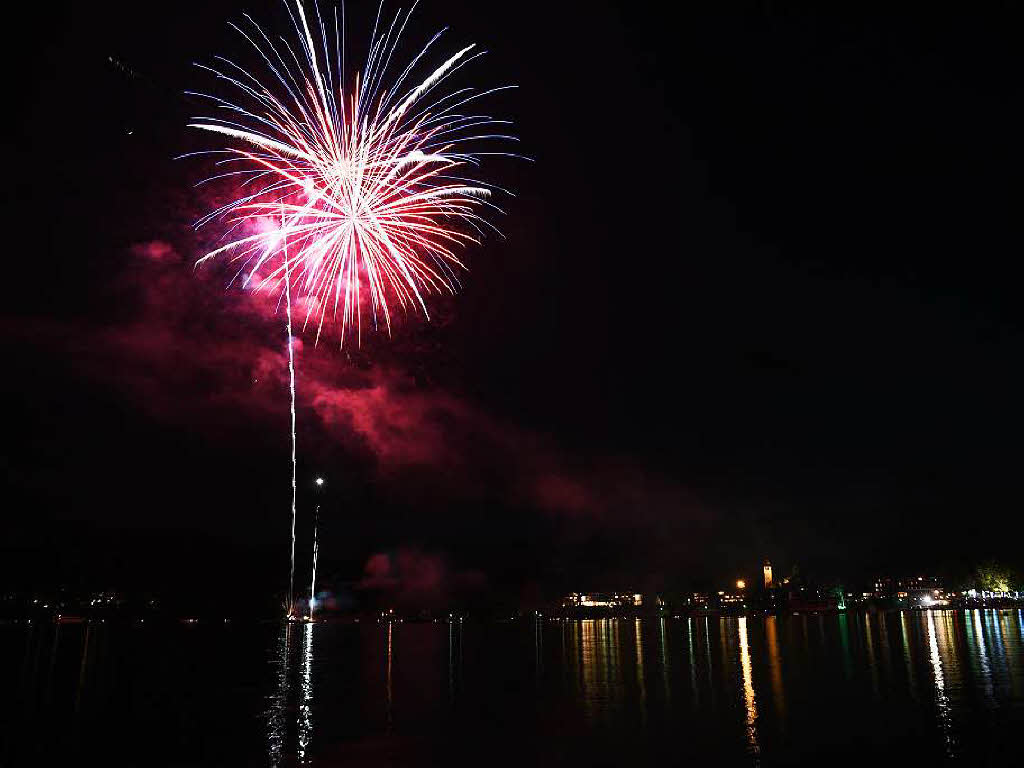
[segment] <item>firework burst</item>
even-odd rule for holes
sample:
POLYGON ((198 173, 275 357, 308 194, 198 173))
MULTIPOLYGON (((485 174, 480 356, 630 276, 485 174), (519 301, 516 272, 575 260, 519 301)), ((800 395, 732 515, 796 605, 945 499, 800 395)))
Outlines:
POLYGON ((489 225, 483 213, 498 210, 490 196, 501 189, 476 178, 482 156, 512 154, 488 149, 496 142, 516 140, 502 129, 509 122, 469 112, 479 98, 514 86, 486 89, 449 87, 451 76, 482 54, 472 45, 461 48, 431 70, 423 64, 444 31, 436 33, 388 85, 395 51, 414 8, 381 27, 379 10, 366 65, 347 91, 344 58, 344 9, 326 23, 317 6, 309 19, 300 0, 291 7, 285 0, 298 46, 282 37, 276 43, 246 14, 246 27, 232 25, 256 51, 262 63, 256 74, 220 56, 215 67, 200 65, 229 86, 232 97, 193 93, 216 104, 220 117, 196 117, 189 125, 231 140, 219 162, 221 172, 205 181, 228 177, 237 180, 239 197, 206 215, 196 226, 220 220, 227 225, 224 244, 200 258, 196 265, 222 255, 239 264, 238 276, 251 287, 305 300, 303 330, 313 323, 318 341, 327 318, 339 322, 341 344, 353 330, 360 342, 366 313, 374 329, 382 325, 390 334, 394 305, 429 316, 426 297, 441 292, 454 293, 459 286, 460 248, 480 240, 489 225))

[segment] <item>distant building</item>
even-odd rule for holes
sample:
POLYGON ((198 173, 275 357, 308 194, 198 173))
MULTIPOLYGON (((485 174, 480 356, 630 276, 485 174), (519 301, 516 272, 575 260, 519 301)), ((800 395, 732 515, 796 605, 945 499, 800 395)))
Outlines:
POLYGON ((900 598, 899 605, 911 608, 926 608, 937 606, 948 605, 941 581, 937 578, 920 576, 915 578, 901 580, 898 592, 900 598))
POLYGON ((898 607, 909 608, 924 608, 947 605, 949 601, 940 578, 926 576, 904 577, 896 579, 889 577, 879 577, 875 579, 870 597, 880 600, 886 600, 898 607))
POLYGON ((973 588, 964 593, 965 604, 972 607, 986 607, 990 605, 999 606, 1009 606, 1024 603, 1024 591, 1010 590, 1004 591, 982 590, 973 588))
POLYGON ((601 608, 608 609, 641 607, 643 602, 642 594, 638 593, 572 593, 563 599, 562 608, 601 608))
POLYGON ((818 612, 839 610, 841 593, 837 593, 833 590, 802 586, 787 592, 787 609, 796 612, 818 612))
POLYGON ((763 567, 764 581, 764 587, 766 590, 772 588, 773 584, 772 566, 769 560, 765 559, 763 567))
POLYGON ((718 602, 723 609, 727 609, 744 608, 747 600, 746 595, 739 591, 734 592, 722 591, 718 591, 718 602))
POLYGON ((889 577, 877 577, 874 582, 871 596, 879 600, 894 597, 896 590, 894 580, 889 577))

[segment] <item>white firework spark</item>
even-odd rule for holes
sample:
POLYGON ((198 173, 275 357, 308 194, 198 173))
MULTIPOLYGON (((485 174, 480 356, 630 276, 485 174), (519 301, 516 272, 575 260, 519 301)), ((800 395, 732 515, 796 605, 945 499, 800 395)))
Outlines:
POLYGON ((498 210, 488 198, 500 188, 476 179, 482 156, 515 154, 486 150, 492 141, 516 141, 502 130, 509 122, 466 111, 479 98, 513 86, 485 89, 447 87, 453 74, 482 54, 469 44, 451 55, 414 86, 407 85, 444 31, 435 34, 389 86, 385 84, 397 46, 414 8, 398 12, 386 30, 378 34, 379 10, 367 62, 347 93, 344 60, 344 11, 333 10, 333 34, 329 36, 318 6, 312 27, 300 0, 292 7, 285 1, 298 41, 298 53, 285 37, 274 43, 249 16, 247 28, 233 27, 255 48, 263 64, 261 78, 224 57, 207 70, 229 85, 233 98, 194 94, 211 100, 225 116, 194 118, 190 126, 233 140, 225 149, 224 172, 209 178, 238 178, 240 196, 202 218, 197 227, 218 219, 229 224, 225 243, 199 259, 198 264, 223 254, 240 263, 239 274, 256 289, 293 290, 306 301, 303 329, 313 322, 318 341, 328 316, 339 320, 341 344, 352 328, 361 341, 364 310, 391 333, 392 303, 429 317, 426 296, 458 289, 459 248, 479 241, 488 225, 483 209, 498 210))

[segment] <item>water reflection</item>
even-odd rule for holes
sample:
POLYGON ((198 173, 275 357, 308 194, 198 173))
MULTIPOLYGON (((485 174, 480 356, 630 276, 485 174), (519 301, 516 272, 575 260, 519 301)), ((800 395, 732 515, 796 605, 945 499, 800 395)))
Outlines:
POLYGON ((638 694, 636 704, 642 715, 646 697, 644 674, 644 659, 642 643, 642 625, 639 621, 633 625, 635 646, 633 658, 623 657, 623 653, 629 653, 623 647, 622 639, 624 622, 615 618, 579 621, 581 636, 578 653, 580 673, 579 678, 583 712, 588 720, 604 720, 614 713, 621 711, 620 705, 627 692, 628 680, 623 676, 630 665, 634 670, 638 694))
POLYGON ((888 638, 888 632, 886 618, 885 614, 880 614, 878 618, 880 643, 881 645, 881 654, 884 673, 887 678, 890 674, 891 654, 888 638))
POLYGON ((393 651, 393 622, 389 621, 387 624, 387 644, 386 667, 386 726, 388 731, 391 731, 393 727, 393 710, 392 706, 393 702, 392 675, 393 651))
POLYGON ((987 654, 983 628, 981 620, 981 610, 975 609, 973 613, 973 622, 968 624, 969 631, 968 635, 969 639, 974 641, 978 663, 983 683, 984 697, 987 704, 992 705, 993 701, 993 687, 992 674, 987 654))
POLYGON ((273 766, 279 765, 283 759, 287 730, 287 712, 289 693, 288 661, 292 624, 283 624, 276 645, 276 650, 270 663, 276 667, 276 689, 269 697, 266 711, 268 762, 273 766))
POLYGON ((44 691, 44 703, 49 704, 51 700, 54 682, 54 675, 57 659, 57 653, 61 632, 61 625, 58 624, 54 630, 54 635, 50 653, 47 676, 44 691))
POLYGON ((535 672, 536 680, 539 686, 543 670, 543 625, 541 617, 539 615, 534 618, 534 644, 535 666, 535 672))
POLYGON ((304 625, 301 680, 300 685, 300 693, 301 697, 297 722, 298 740, 298 755, 300 762, 305 760, 313 731, 312 703, 313 693, 312 675, 313 653, 313 636, 314 624, 309 623, 304 625))
POLYGON ((1015 631, 1015 647, 1007 655, 1010 667, 1010 678, 1012 682, 1012 690, 1015 698, 1021 698, 1024 691, 1024 681, 1021 676, 1021 643, 1024 632, 1024 620, 1022 620, 1022 613, 1019 609, 1016 613, 1016 617, 1011 613, 1008 620, 1015 631), (1017 621, 1014 626, 1014 617, 1017 621))
POLYGON ((759 752, 756 724, 758 715, 753 684, 751 659, 749 651, 746 616, 738 619, 738 626, 743 686, 744 701, 746 713, 747 748, 753 755, 759 752))
POLYGON ((907 673, 908 685, 912 699, 917 699, 915 678, 911 655, 910 641, 908 635, 908 629, 907 616, 906 612, 901 611, 900 616, 902 642, 907 673))
POLYGON ((940 722, 945 738, 947 755, 953 756, 953 742, 951 730, 949 698, 946 693, 942 661, 940 657, 936 635, 935 620, 935 612, 928 610, 928 630, 930 657, 935 687, 936 703, 940 722))
POLYGON ((876 665, 872 634, 871 617, 871 613, 865 613, 864 618, 866 645, 869 666, 871 674, 873 695, 877 699, 879 695, 879 676, 877 664, 876 665))
POLYGON ((454 700, 454 623, 450 621, 448 623, 448 690, 450 702, 454 700))
POLYGON ((659 637, 661 656, 661 668, 663 688, 666 700, 671 699, 671 693, 668 672, 669 668, 666 629, 666 621, 663 616, 659 621, 659 637))
POLYGON ((707 669, 707 676, 710 702, 713 708, 715 699, 714 692, 715 688, 712 675, 712 665, 710 645, 709 620, 707 616, 704 617, 705 641, 704 647, 707 669))
POLYGON ((726 631, 726 618, 719 618, 718 627, 719 644, 721 651, 721 668, 724 674, 730 667, 731 660, 734 656, 732 645, 734 641, 731 633, 726 631))
POLYGON ((694 705, 699 704, 699 697, 696 676, 696 666, 694 648, 693 623, 693 617, 687 617, 688 644, 689 660, 691 682, 691 686, 694 705))
POLYGON ((76 715, 80 712, 82 697, 85 684, 88 662, 89 647, 92 630, 91 623, 86 628, 81 659, 78 686, 75 704, 75 711, 76 715))
POLYGON ((530 625, 481 624, 287 625, 222 632, 212 627, 135 629, 97 626, 0 627, 0 689, 8 688, 13 714, 0 719, 0 765, 43 765, 75 762, 54 758, 56 749, 88 758, 105 753, 108 764, 132 764, 120 751, 144 755, 148 743, 167 745, 155 762, 187 763, 198 740, 221 753, 207 756, 208 764, 300 765, 353 756, 357 764, 387 763, 376 751, 412 743, 464 765, 441 739, 484 739, 492 722, 534 741, 557 733, 567 750, 594 748, 605 764, 630 765, 617 746, 635 747, 634 764, 681 764, 696 750, 713 749, 723 764, 754 759, 781 766, 841 748, 852 760, 894 751, 887 763, 934 764, 947 757, 979 764, 995 747, 1009 755, 1024 718, 1024 612, 980 610, 801 616, 715 618, 719 634, 712 641, 707 617, 590 620, 559 623, 561 653, 547 624, 547 653, 540 626, 530 647, 530 625), (8 732, 21 740, 12 758, 3 748, 8 732), (394 665, 400 631, 405 643, 402 669, 394 665), (112 741, 106 724, 123 724, 123 735, 112 741), (141 700, 136 691, 159 692, 159 701, 141 700), (254 693, 252 680, 261 675, 265 686, 254 693), (804 629, 816 637, 804 650, 804 629), (253 718, 262 716, 261 731, 253 732, 253 718), (542 673, 534 686, 532 661, 542 673))
POLYGON ((994 658, 1001 662, 1005 660, 1005 652, 1004 650, 999 611, 995 610, 986 611, 988 623, 992 630, 992 635, 994 639, 994 658))
POLYGON ((778 715, 781 722, 785 723, 785 702, 783 688, 781 658, 779 649, 777 627, 778 621, 777 617, 771 616, 766 618, 765 622, 768 647, 768 656, 771 679, 773 702, 778 715))
MULTIPOLYGON (((843 654, 844 668, 845 675, 847 680, 851 679, 853 674, 851 654, 849 644, 848 617, 845 612, 841 612, 838 617, 841 645, 843 654)), ((820 621, 822 637, 822 643, 824 647, 824 616, 820 621)))
POLYGON ((643 652, 642 627, 641 619, 637 618, 634 622, 634 639, 636 658, 636 676, 639 692, 641 718, 646 720, 646 695, 643 652))

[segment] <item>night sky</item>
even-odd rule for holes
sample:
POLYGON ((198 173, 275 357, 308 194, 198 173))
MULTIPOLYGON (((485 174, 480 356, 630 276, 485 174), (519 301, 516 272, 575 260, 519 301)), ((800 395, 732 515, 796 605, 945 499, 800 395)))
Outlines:
MULTIPOLYGON (((314 348, 308 335, 298 355, 300 514, 309 516, 314 475, 325 475, 321 565, 325 585, 345 597, 372 593, 410 604, 537 600, 573 588, 681 589, 754 572, 762 558, 824 577, 927 570, 957 573, 993 555, 1020 563, 1021 312, 1021 109, 1019 18, 1003 12, 831 13, 815 5, 696 3, 671 19, 647 4, 469 3, 424 0, 407 32, 412 45, 448 25, 446 52, 474 41, 491 51, 465 78, 474 85, 519 84, 487 102, 488 112, 514 118, 527 161, 495 161, 490 178, 516 192, 497 223, 505 235, 468 250, 463 293, 435 303, 431 324, 410 316, 393 334, 339 352, 336 334, 314 348)), ((184 125, 201 107, 181 94, 211 84, 191 63, 222 53, 253 63, 226 23, 247 11, 269 25, 282 23, 280 6, 261 0, 244 6, 220 1, 150 6, 138 3, 40 4, 7 19, 4 216, 6 289, 2 312, 4 433, 0 579, 27 587, 61 583, 223 597, 252 606, 286 584, 290 470, 283 318, 268 314, 265 300, 226 285, 233 272, 226 263, 191 269, 217 232, 195 234, 190 225, 227 191, 193 189, 210 165, 174 156, 211 145, 184 125)), ((361 54, 377 7, 349 4, 350 44, 361 54)), ((305 573, 308 531, 300 524, 300 572, 305 573)))

